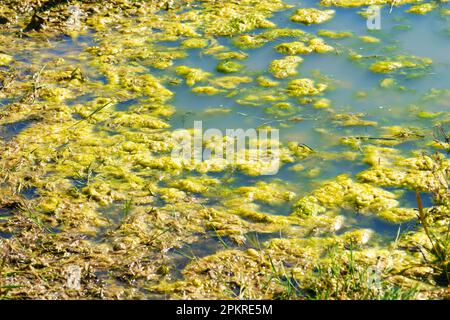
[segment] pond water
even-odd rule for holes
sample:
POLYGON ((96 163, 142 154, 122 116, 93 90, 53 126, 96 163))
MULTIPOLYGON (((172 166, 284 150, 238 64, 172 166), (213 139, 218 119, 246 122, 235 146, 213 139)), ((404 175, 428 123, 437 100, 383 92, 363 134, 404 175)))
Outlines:
MULTIPOLYGON (((337 113, 363 113, 365 119, 377 122, 378 126, 365 126, 345 127, 333 123, 333 114, 308 106, 300 107, 294 114, 303 120, 294 123, 289 121, 293 114, 284 117, 271 115, 263 111, 270 106, 270 101, 257 106, 246 106, 236 102, 254 89, 254 84, 242 84, 243 92, 229 98, 222 95, 200 96, 192 92, 190 87, 184 84, 168 88, 176 95, 169 101, 177 109, 169 121, 174 129, 194 127, 192 122, 202 120, 203 129, 216 128, 221 130, 242 128, 246 129, 268 124, 280 130, 281 143, 293 140, 305 144, 315 150, 325 152, 339 152, 344 148, 338 143, 339 137, 356 136, 380 137, 380 127, 387 126, 415 127, 424 130, 432 129, 432 120, 416 117, 411 112, 411 106, 415 105, 421 110, 429 112, 443 111, 444 106, 424 101, 423 97, 433 89, 447 89, 450 81, 450 44, 448 32, 449 21, 436 10, 424 16, 405 13, 405 7, 391 9, 385 6, 381 10, 381 30, 368 30, 365 18, 360 15, 362 8, 335 8, 336 14, 332 20, 316 25, 306 26, 290 21, 290 17, 297 8, 317 7, 316 1, 308 0, 300 4, 296 1, 285 1, 295 7, 274 14, 270 19, 280 28, 301 29, 312 34, 320 30, 349 31, 355 36, 339 39, 327 39, 327 43, 335 47, 337 51, 327 54, 309 54, 297 69, 299 77, 318 79, 325 76, 333 85, 333 90, 326 91, 322 96, 332 101, 333 110, 337 113), (394 75, 397 86, 405 88, 388 90, 378 85, 387 75, 373 73, 348 58, 349 50, 367 56, 391 57, 400 55, 425 57, 433 60, 433 66, 416 77, 394 75), (370 36, 378 38, 381 42, 367 43, 362 41, 358 36, 370 36), (205 110, 211 108, 224 108, 230 111, 207 114, 205 110), (323 129, 338 139, 332 140, 322 134, 323 129), (286 128, 278 124, 287 124, 286 128)), ((321 182, 341 174, 354 175, 369 167, 359 160, 338 160, 305 161, 304 174, 291 172, 290 165, 283 166, 276 176, 251 177, 237 173, 232 186, 248 185, 257 181, 281 180, 289 183, 291 189, 306 194, 321 182), (307 173, 315 169, 321 169, 311 177, 307 173)), ((20 61, 45 63, 60 56, 69 62, 78 65, 84 62, 78 57, 87 47, 96 45, 95 32, 90 32, 75 39, 68 37, 60 37, 45 44, 41 55, 36 51, 26 51, 15 58, 20 61)), ((234 75, 262 75, 270 77, 268 68, 271 61, 286 56, 275 51, 273 46, 292 41, 284 37, 269 42, 260 48, 243 50, 249 56, 244 62, 245 68, 234 75)), ((216 70, 217 60, 210 56, 203 54, 201 49, 190 49, 187 57, 175 61, 175 67, 183 65, 204 70, 218 76, 224 75, 216 70)), ((363 226, 393 237, 397 234, 398 225, 387 223, 378 218, 359 216, 354 222, 356 227, 363 226)), ((32 124, 32 120, 24 120, 4 126, 2 136, 7 141, 32 124)), ((291 206, 262 206, 265 211, 277 215, 288 215, 291 211, 291 206)), ((134 106, 139 106, 141 102, 137 97, 119 103, 114 107, 118 111, 127 111, 134 106)), ((401 143, 395 147, 406 154, 420 146, 421 141, 401 143)), ((73 105, 94 100, 97 95, 90 93, 71 100, 67 104, 73 105)), ((407 192, 400 201, 405 206, 415 206, 415 198, 407 192)), ((178 48, 180 41, 161 41, 161 48, 178 48)), ((106 79, 84 64, 83 67, 94 78, 106 83, 106 79)), ((226 46, 233 46, 231 37, 218 37, 216 41, 226 46)), ((149 68, 148 72, 161 76, 168 71, 149 68)), ((288 97, 286 101, 295 104, 295 98, 288 97)), ((426 204, 431 206, 431 197, 426 197, 426 204)), ((256 30, 250 34, 259 34, 265 30, 256 30)), ((291 78, 279 80, 285 85, 291 78)))
MULTIPOLYGON (((405 13, 409 5, 391 8, 381 7, 381 30, 367 30, 366 19, 360 14, 363 8, 333 8, 336 12, 331 20, 313 26, 290 21, 290 16, 299 8, 319 7, 316 0, 288 1, 294 7, 277 12, 269 19, 279 28, 299 29, 316 36, 325 30, 352 32, 351 36, 340 38, 321 37, 334 49, 329 52, 300 55, 304 60, 296 67, 297 75, 276 80, 268 70, 272 61, 286 57, 274 49, 277 45, 294 41, 293 37, 281 37, 252 49, 236 48, 236 38, 215 36, 207 39, 247 55, 244 60, 237 60, 245 68, 229 75, 251 77, 253 81, 215 95, 196 94, 175 71, 178 66, 187 66, 211 73, 211 78, 225 76, 216 69, 219 60, 201 49, 187 49, 185 57, 173 60, 173 66, 161 69, 149 66, 144 59, 131 58, 123 65, 118 63, 113 67, 136 68, 138 75, 152 74, 174 95, 164 103, 174 107, 174 114, 161 116, 170 126, 170 130, 194 128, 194 121, 202 121, 203 129, 214 128, 223 132, 227 129, 271 127, 279 130, 281 144, 285 145, 292 141, 305 146, 319 155, 283 164, 276 175, 250 175, 240 170, 208 172, 206 176, 218 179, 223 192, 191 192, 189 199, 205 208, 227 208, 228 204, 222 200, 238 188, 271 182, 285 191, 296 193, 292 199, 280 201, 267 201, 256 196, 251 201, 260 212, 276 217, 289 217, 295 210, 295 201, 311 194, 326 182, 344 174, 356 182, 360 173, 371 168, 362 149, 344 144, 342 139, 352 137, 366 142, 377 141, 392 149, 383 157, 398 156, 407 157, 437 151, 431 144, 438 114, 449 114, 448 94, 442 98, 439 90, 449 90, 450 76, 450 18, 435 10, 424 15, 405 13), (324 107, 313 107, 315 96, 312 103, 299 101, 300 97, 289 96, 285 89, 293 79, 308 78, 329 85, 319 96, 331 104, 324 107), (433 64, 424 67, 420 65, 387 74, 372 72, 369 67, 376 61, 402 58, 415 60, 414 56, 431 59, 433 64), (272 88, 261 87, 253 80, 261 76, 278 81, 278 85, 272 88), (412 132, 413 139, 402 139, 394 135, 402 129, 412 132), (287 110, 278 110, 276 105, 280 102, 291 104, 287 110), (355 120, 356 124, 345 124, 346 119, 355 120), (366 35, 370 41, 363 41, 366 35)), ((123 186, 144 184, 130 174, 147 181, 155 179, 158 188, 171 188, 178 179, 200 179, 200 172, 188 170, 177 176, 164 173, 157 173, 136 165, 125 174, 117 169, 111 173, 97 172, 95 166, 108 165, 120 167, 123 160, 131 162, 136 159, 118 153, 119 148, 112 139, 107 151, 97 151, 115 159, 83 168, 74 162, 79 176, 72 175, 56 157, 47 162, 56 165, 44 175, 38 186, 29 185, 21 194, 30 201, 35 201, 59 190, 58 183, 75 199, 80 199, 78 193, 89 192, 86 201, 97 202, 91 207, 105 223, 92 229, 86 228, 89 240, 99 243, 108 242, 108 236, 117 233, 137 207, 150 212, 171 204, 170 196, 150 194, 155 200, 129 205, 140 194, 123 186), (102 191, 110 183, 118 188, 113 191, 102 191), (126 196, 114 198, 114 192, 123 192, 126 196), (91 181, 101 181, 90 190, 91 181)), ((65 35, 41 43, 30 38, 30 48, 21 50, 13 59, 24 64, 46 65, 58 58, 64 58, 66 64, 79 67, 92 86, 86 91, 80 90, 63 101, 75 121, 89 120, 93 130, 100 138, 137 134, 142 141, 153 132, 138 126, 123 132, 118 125, 108 125, 108 114, 117 117, 135 112, 143 105, 156 103, 144 95, 126 93, 113 87, 107 69, 98 68, 98 58, 90 48, 101 47, 108 36, 120 38, 114 29, 98 31, 91 30, 74 38, 65 35), (95 108, 82 108, 95 102, 100 97, 116 98, 113 108, 96 113, 95 108)), ((169 255, 175 268, 174 278, 183 278, 182 271, 194 256, 199 259, 229 247, 240 247, 226 234, 222 237, 212 231, 199 235, 193 226, 182 248, 160 249, 169 255)), ((372 229, 380 243, 389 243, 405 232, 415 230, 418 222, 394 223, 373 214, 361 213, 346 207, 337 211, 345 220, 336 235, 359 229, 372 229)), ((3 125, 0 136, 5 142, 20 141, 23 133, 40 121, 39 117, 15 120, 3 125)), ((417 204, 414 190, 406 188, 381 186, 377 187, 395 194, 400 208, 415 208, 417 204)), ((147 46, 163 52, 178 50, 185 37, 175 37, 174 41, 163 40, 152 44, 146 43, 144 30, 142 46, 130 45, 136 52, 147 46)), ((282 233, 245 230, 245 235, 264 241, 279 237, 282 233)), ((72 150, 69 144, 75 140, 72 136, 57 149, 61 156, 72 150)), ((21 97, 10 97, 4 101, 0 95, 0 110, 11 103, 20 101, 21 97)), ((425 207, 433 206, 432 194, 424 192, 422 198, 425 207)), ((97 145, 90 138, 84 143, 73 148, 79 152, 85 147, 97 145)), ((255 36, 268 30, 258 29, 248 33, 255 36)), ((9 238, 10 234, 0 231, 0 238, 9 238)), ((9 217, 0 211, 0 222, 9 217)), ((184 215, 176 212, 178 207, 174 206, 173 216, 184 215)), ((310 230, 302 235, 306 237, 315 232, 310 230)))
MULTIPOLYGON (((200 97, 190 91, 190 87, 183 85, 174 88, 175 96, 172 101, 177 110, 171 121, 174 128, 193 128, 193 121, 202 120, 204 128, 217 128, 224 131, 228 128, 254 128, 266 124, 279 128, 282 141, 295 140, 321 151, 338 152, 343 149, 337 142, 323 136, 318 129, 325 129, 336 137, 359 136, 382 137, 380 127, 387 126, 412 127, 427 131, 433 128, 432 120, 416 117, 410 109, 413 104, 423 111, 436 112, 445 111, 448 105, 427 102, 422 98, 433 89, 447 89, 450 78, 450 44, 447 31, 450 22, 435 12, 422 16, 407 14, 404 8, 394 8, 391 13, 389 7, 382 7, 381 12, 381 30, 368 30, 365 18, 360 15, 362 8, 337 8, 335 18, 319 25, 301 26, 302 30, 315 34, 318 30, 351 31, 356 37, 326 40, 339 51, 353 50, 361 55, 390 57, 399 55, 427 57, 433 60, 433 66, 418 77, 394 76, 399 86, 404 86, 405 90, 387 90, 378 84, 387 76, 373 73, 351 61, 345 53, 319 54, 304 56, 304 61, 297 69, 300 77, 317 78, 317 73, 331 79, 335 84, 333 90, 325 92, 323 96, 331 100, 336 113, 365 113, 365 119, 379 123, 377 127, 367 126, 345 127, 333 124, 332 115, 311 107, 303 107, 296 114, 305 120, 296 123, 288 122, 291 115, 283 118, 268 114, 263 111, 271 103, 265 103, 258 107, 238 105, 236 97, 226 98, 220 96, 200 97), (203 112, 206 108, 223 108, 232 109, 229 113, 208 115, 203 112), (381 39, 379 43, 365 43, 356 36, 371 36, 381 39), (289 123, 288 128, 277 126, 278 122, 289 123), (358 96, 358 92, 364 92, 364 96, 358 96)), ((306 193, 314 188, 318 182, 343 174, 354 175, 369 167, 359 161, 336 160, 306 163, 306 171, 320 167, 320 174, 310 177, 293 173, 288 165, 280 169, 278 175, 258 177, 257 180, 269 181, 279 179, 290 182, 295 189, 306 193)), ((284 57, 272 48, 278 44, 291 41, 285 37, 265 44, 262 48, 244 50, 248 55, 242 75, 250 74, 271 76, 267 70, 271 61, 284 57)), ((201 50, 191 50, 188 58, 177 60, 176 65, 186 65, 204 70, 218 76, 223 75, 215 69, 218 61, 202 54, 201 50)), ((387 223, 378 218, 359 216, 354 223, 358 226, 370 228, 390 237, 396 237, 398 225, 387 223)), ((288 20, 295 8, 315 7, 315 1, 286 1, 296 7, 275 14, 270 20, 276 23, 279 28, 298 28, 299 24, 288 20)), ((424 148, 421 141, 401 143, 395 147, 406 154, 421 147, 432 154, 433 148, 424 148)), ((416 207, 415 195, 409 191, 401 198, 402 206, 416 207)), ((264 208, 274 214, 288 214, 292 208, 264 208)), ((244 176, 237 178, 237 185, 245 185, 257 179, 244 176)), ((229 45, 233 42, 228 38, 217 38, 222 45, 229 45)), ((427 207, 433 203, 429 194, 425 200, 427 207)), ((291 102, 295 103, 295 98, 289 98, 291 102)), ((280 81, 287 83, 290 79, 280 81)))

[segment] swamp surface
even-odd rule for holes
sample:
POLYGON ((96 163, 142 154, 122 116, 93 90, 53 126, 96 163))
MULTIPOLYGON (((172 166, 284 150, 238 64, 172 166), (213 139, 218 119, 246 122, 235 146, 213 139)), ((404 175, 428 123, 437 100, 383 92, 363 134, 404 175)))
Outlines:
MULTIPOLYGON (((450 196, 447 185, 450 177, 450 9, 445 1, 387 0, 241 0, 166 1, 8 0, 0 1, 0 299, 444 299, 449 297, 450 227, 450 196), (211 157, 199 163, 175 158, 172 152, 179 143, 173 133, 180 128, 194 134, 194 121, 202 121, 203 129, 236 129, 279 130, 280 167, 275 175, 266 175, 267 162, 260 159, 251 163, 227 163, 211 157), (368 8, 372 4, 380 5, 380 29, 368 30, 368 8)), ((205 150, 222 146, 223 139, 217 136, 202 142, 205 150)), ((257 140, 257 148, 268 141, 257 140)))

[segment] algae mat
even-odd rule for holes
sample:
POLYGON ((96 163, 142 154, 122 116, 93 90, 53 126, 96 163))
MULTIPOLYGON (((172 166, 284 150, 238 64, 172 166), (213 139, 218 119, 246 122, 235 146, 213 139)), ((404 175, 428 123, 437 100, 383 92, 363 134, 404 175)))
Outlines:
MULTIPOLYGON (((448 298, 450 233, 449 159, 450 145, 450 71, 450 12, 446 1, 387 0, 257 1, 142 1, 118 0, 103 2, 78 0, 22 1, 11 0, 0 3, 0 298, 91 299, 439 299, 448 298), (279 168, 274 175, 266 175, 267 161, 227 163, 213 157, 197 163, 173 157, 179 142, 173 133, 180 129, 195 135, 197 122, 216 132, 240 128, 279 133, 279 168)), ((226 138, 215 135, 201 145, 211 151, 226 138)), ((248 142, 258 148, 271 142, 260 140, 248 142)))

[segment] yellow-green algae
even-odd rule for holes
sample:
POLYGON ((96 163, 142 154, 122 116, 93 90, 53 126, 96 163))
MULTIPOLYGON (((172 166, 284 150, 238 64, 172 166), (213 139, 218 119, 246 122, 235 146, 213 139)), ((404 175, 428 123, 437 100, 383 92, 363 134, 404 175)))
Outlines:
POLYGON ((330 38, 335 39, 345 38, 353 36, 353 33, 348 31, 334 32, 336 31, 328 30, 318 30, 316 34, 322 37, 326 37, 330 38))
POLYGON ((322 53, 326 53, 332 51, 334 48, 328 45, 320 38, 314 38, 309 40, 307 47, 304 42, 297 42, 283 43, 276 46, 275 48, 279 53, 291 55, 306 54, 313 52, 322 53))
MULTIPOLYGON (((174 111, 168 100, 174 95, 161 77, 145 68, 173 70, 199 93, 223 93, 253 81, 253 77, 234 77, 210 78, 201 70, 188 67, 172 68, 174 60, 186 57, 185 49, 197 47, 221 60, 245 58, 245 54, 234 53, 206 41, 187 41, 185 37, 197 39, 202 31, 212 35, 230 35, 240 39, 239 33, 273 26, 267 19, 275 11, 285 7, 278 1, 245 1, 238 3, 203 1, 200 6, 209 10, 176 10, 185 3, 161 4, 120 0, 101 4, 80 2, 83 10, 94 8, 86 23, 93 29, 103 34, 96 35, 96 44, 79 54, 80 67, 74 66, 70 59, 50 62, 43 69, 39 59, 29 64, 29 76, 10 83, 1 93, 2 97, 23 97, 21 101, 8 104, 1 110, 0 123, 4 125, 30 119, 33 123, 8 141, 1 137, 0 208, 11 212, 11 216, 0 223, 0 232, 15 235, 11 238, 1 238, 1 259, 0 298, 94 298, 103 299, 148 298, 141 288, 173 298, 290 298, 279 280, 288 275, 300 283, 303 289, 331 288, 335 298, 352 298, 341 292, 334 294, 336 287, 323 278, 315 278, 315 270, 335 267, 328 251, 336 247, 343 267, 350 247, 355 270, 376 266, 386 272, 387 282, 405 288, 418 284, 426 297, 443 296, 430 284, 437 270, 420 264, 432 258, 425 248, 432 248, 422 228, 401 237, 395 245, 379 246, 371 229, 358 229, 335 236, 346 218, 340 215, 340 210, 376 215, 397 224, 414 218, 416 210, 398 206, 399 193, 383 190, 384 185, 436 193, 440 204, 426 209, 440 222, 431 229, 443 233, 449 207, 446 196, 449 164, 443 155, 431 157, 418 154, 406 159, 392 148, 360 145, 364 160, 370 167, 353 179, 343 175, 326 182, 308 195, 280 182, 260 182, 234 188, 208 176, 207 172, 224 172, 230 168, 256 177, 264 171, 264 163, 231 167, 216 160, 194 165, 168 156, 174 145, 167 119, 174 111), (168 252, 176 250, 189 252, 189 244, 201 244, 206 236, 227 237, 236 245, 250 244, 249 232, 276 234, 275 238, 255 244, 250 248, 232 247, 191 261, 182 272, 183 279, 177 279, 172 271, 175 267, 168 252), (81 266, 82 291, 72 290, 65 285, 72 265, 81 266), (293 215, 281 216, 264 212, 264 205, 277 206, 294 205, 293 215), (174 50, 153 45, 154 41, 175 41, 181 39, 188 42, 174 50), (132 98, 141 98, 139 105, 124 111, 115 110, 116 104, 132 98), (95 92, 96 100, 69 106, 67 100, 95 92), (36 198, 26 199, 20 192, 36 187, 36 198), (127 36, 112 27, 116 22, 127 31, 127 36), (149 26, 163 31, 143 35, 149 26), (138 17, 132 24, 122 11, 138 17), (199 176, 182 177, 182 173, 197 171, 199 176), (218 199, 219 205, 208 205, 208 199, 218 199), (105 77, 106 83, 96 80, 98 73, 105 77), (36 79, 47 85, 41 88, 36 85, 36 79)), ((295 140, 281 147, 283 163, 292 163, 298 169, 308 165, 304 160, 317 157, 337 158, 332 155, 322 155, 295 140)), ((333 50, 320 40, 302 38, 303 31, 274 29, 253 37, 258 46, 285 35, 305 43, 311 40, 316 52, 333 50)), ((323 80, 295 79, 287 85, 287 93, 296 97, 319 95, 328 87, 323 80)), ((255 79, 267 91, 260 101, 272 101, 270 106, 287 116, 296 110, 292 104, 276 101, 279 97, 269 90, 278 83, 262 76, 255 79)), ((421 140, 415 131, 396 127, 383 128, 391 138, 421 140)), ((64 27, 59 19, 47 19, 44 28, 48 34, 64 27)), ((15 39, 18 48, 33 48, 39 40, 26 41, 7 34, 7 40, 15 39)), ((365 121, 359 116, 336 117, 339 123, 365 121)), ((61 8, 41 13, 46 17, 58 17, 61 8)), ((30 17, 28 13, 16 22, 25 28, 30 17)), ((350 1, 323 1, 323 4, 350 5, 350 1)), ((7 62, 17 68, 25 67, 13 58, 7 62)), ((351 5, 369 4, 369 1, 353 1, 351 5)), ((326 106, 326 99, 311 101, 326 106)), ((2 52, 15 55, 2 44, 2 52)))
POLYGON ((310 24, 319 24, 327 21, 331 19, 334 15, 335 11, 333 10, 321 10, 313 8, 303 8, 299 9, 292 15, 290 19, 294 22, 298 22, 309 25, 310 24))
POLYGON ((348 7, 356 7, 374 5, 390 4, 394 6, 399 6, 405 4, 420 2, 423 0, 321 0, 320 3, 324 6, 348 7))
POLYGON ((376 187, 374 187, 369 184, 363 184, 352 181, 349 177, 343 175, 336 178, 336 179, 327 183, 319 189, 315 190, 312 194, 297 201, 294 207, 294 214, 301 215, 315 215, 326 212, 327 209, 340 208, 348 208, 362 213, 373 212, 375 213, 396 207, 398 203, 396 200, 396 195, 392 193, 376 187))
POLYGON ((186 84, 190 86, 192 86, 196 84, 196 82, 201 82, 206 80, 211 74, 202 70, 197 68, 193 68, 185 66, 179 66, 177 67, 176 68, 176 73, 182 75, 186 80, 186 84))
POLYGON ((216 70, 222 73, 234 73, 240 71, 244 66, 237 62, 231 60, 229 61, 223 61, 218 64, 216 68, 216 70))
POLYGON ((370 68, 371 71, 377 73, 392 73, 398 70, 406 69, 410 68, 415 69, 422 69, 427 67, 432 64, 432 60, 427 58, 416 57, 398 56, 395 60, 391 61, 379 61, 371 65, 370 68))
POLYGON ((305 32, 301 30, 297 29, 271 29, 273 30, 263 32, 257 35, 245 34, 235 38, 233 42, 235 46, 241 49, 251 49, 261 47, 266 43, 283 37, 297 38, 305 36, 305 32))
POLYGON ((435 9, 436 8, 436 4, 433 2, 426 2, 428 3, 424 3, 411 6, 412 7, 405 12, 419 14, 423 15, 435 9))
POLYGON ((306 78, 296 79, 289 82, 287 88, 287 93, 291 96, 296 96, 294 97, 303 96, 310 96, 319 94, 327 88, 327 84, 320 83, 316 84, 314 80, 306 78))
POLYGON ((279 79, 291 77, 296 75, 298 65, 304 60, 300 57, 296 56, 288 56, 277 60, 273 60, 270 64, 269 68, 269 72, 273 74, 274 77, 279 79))

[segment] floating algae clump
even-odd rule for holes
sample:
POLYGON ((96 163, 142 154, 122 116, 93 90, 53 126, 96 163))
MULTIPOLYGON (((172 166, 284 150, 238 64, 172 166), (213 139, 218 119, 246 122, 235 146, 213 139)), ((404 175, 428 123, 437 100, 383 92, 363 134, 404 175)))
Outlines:
POLYGON ((364 42, 369 43, 379 43, 380 41, 380 39, 370 36, 360 36, 359 39, 364 42))
POLYGON ((211 95, 216 95, 216 94, 224 92, 224 91, 211 86, 199 86, 201 87, 196 87, 192 89, 192 92, 200 94, 211 95))
POLYGON ((285 189, 281 184, 273 182, 273 183, 258 182, 253 186, 240 187, 235 191, 251 201, 259 201, 273 205, 280 204, 292 200, 295 194, 285 189))
POLYGON ((411 6, 412 7, 405 12, 419 14, 423 15, 435 9, 436 8, 436 4, 433 2, 426 2, 428 3, 419 4, 411 6))
POLYGON ((325 37, 333 39, 337 39, 346 38, 353 36, 353 33, 348 31, 334 32, 336 31, 326 30, 318 30, 316 34, 322 37, 325 37))
POLYGON ((196 82, 200 82, 206 80, 211 74, 202 70, 197 68, 193 68, 185 66, 179 66, 175 69, 176 73, 185 77, 187 85, 192 86, 196 84, 196 82))
POLYGON ((204 48, 208 46, 208 39, 196 38, 185 39, 181 44, 181 46, 185 48, 194 49, 204 48))
POLYGON ((407 69, 415 70, 419 70, 424 69, 428 67, 432 64, 432 60, 427 58, 423 58, 414 56, 397 56, 394 60, 390 61, 380 61, 376 62, 370 66, 370 71, 377 73, 392 73, 399 70, 403 73, 405 73, 407 69))
POLYGON ((280 79, 285 78, 287 78, 293 76, 297 74, 297 69, 298 65, 304 60, 300 57, 294 56, 288 56, 282 59, 274 60, 270 63, 269 70, 269 72, 273 74, 273 76, 280 79))
POLYGON ((327 88, 327 85, 320 83, 316 85, 314 80, 306 78, 301 79, 297 79, 293 80, 288 83, 287 92, 291 96, 296 96, 294 97, 305 96, 318 95, 327 88))
POLYGON ((279 82, 275 81, 263 76, 258 76, 256 80, 258 84, 262 87, 275 87, 279 85, 279 82))
POLYGON ((308 46, 306 46, 304 42, 299 42, 283 43, 275 47, 276 51, 282 54, 296 55, 299 54, 308 54, 312 52, 322 53, 326 53, 335 49, 333 47, 326 44, 323 39, 318 38, 314 38, 309 40, 308 46))
POLYGON ((296 22, 298 22, 309 25, 310 24, 317 24, 325 22, 331 19, 334 15, 335 11, 333 10, 322 10, 311 8, 301 8, 303 9, 299 9, 290 17, 291 21, 296 22))
POLYGON ((13 61, 13 58, 10 56, 6 54, 2 53, 0 53, 0 66, 6 65, 13 61))
POLYGON ((292 38, 299 38, 305 36, 305 34, 303 31, 296 29, 273 29, 261 33, 257 35, 253 35, 247 34, 241 35, 233 39, 233 44, 237 47, 241 49, 252 49, 261 47, 268 42, 281 38, 287 37, 292 38))
POLYGON ((310 53, 314 50, 308 46, 306 46, 304 42, 292 42, 288 43, 283 43, 276 46, 275 49, 278 52, 282 54, 294 55, 299 54, 306 54, 310 53))
POLYGON ((448 188, 447 180, 449 175, 447 170, 450 165, 448 161, 443 161, 438 159, 441 155, 437 154, 432 157, 427 156, 423 156, 412 158, 404 158, 397 156, 390 159, 384 159, 378 158, 377 162, 373 164, 373 167, 358 174, 358 178, 362 181, 374 183, 381 186, 398 187, 402 187, 410 189, 431 192, 436 192, 448 188))
POLYGON ((418 213, 415 209, 407 208, 394 208, 386 210, 385 210, 378 213, 378 216, 383 219, 393 223, 401 223, 405 222, 410 221, 417 218, 417 213, 418 213))
POLYGON ((193 178, 195 177, 189 177, 189 178, 177 180, 169 183, 170 186, 187 192, 194 193, 203 193, 207 191, 210 186, 214 186, 220 184, 220 181, 216 179, 207 177, 193 178))
POLYGON ((370 70, 376 73, 391 73, 403 67, 403 65, 401 62, 393 61, 380 61, 375 63, 370 66, 370 70))
POLYGON ((254 80, 250 77, 244 76, 224 76, 222 77, 218 77, 209 81, 212 85, 220 87, 226 89, 233 89, 237 88, 240 84, 250 83, 254 80))
POLYGON ((319 38, 314 38, 309 41, 309 48, 318 53, 326 53, 334 50, 335 49, 331 46, 326 44, 323 39, 319 38))
POLYGON ((272 114, 277 116, 281 116, 283 117, 293 115, 297 112, 298 112, 298 108, 297 108, 286 102, 280 102, 272 105, 271 107, 265 108, 265 112, 269 114, 272 114))
POLYGON ((286 5, 280 0, 271 1, 267 0, 258 1, 250 0, 244 0, 235 3, 223 0, 218 1, 205 1, 204 6, 208 12, 200 17, 205 22, 204 30, 207 35, 228 36, 250 31, 259 28, 272 28, 276 25, 267 19, 275 12, 286 8, 286 5))
POLYGON ((321 99, 317 99, 313 104, 314 108, 322 109, 323 108, 329 108, 331 104, 331 101, 329 99, 323 98, 319 98, 321 99))
POLYGON ((399 203, 396 199, 397 195, 366 183, 361 183, 355 182, 346 175, 341 175, 312 192, 310 196, 304 197, 297 201, 294 207, 293 214, 304 215, 316 215, 324 212, 328 209, 335 209, 337 208, 354 210, 361 213, 378 212, 396 207, 399 203))
POLYGON ((135 128, 142 128, 142 127, 154 129, 162 129, 170 127, 167 123, 159 119, 152 116, 141 114, 120 114, 112 120, 111 124, 117 126, 123 126, 135 128))
POLYGON ((228 52, 223 52, 215 54, 214 57, 218 60, 226 60, 233 59, 242 60, 247 58, 248 56, 249 55, 243 52, 227 51, 228 52))
POLYGON ((365 115, 360 113, 356 114, 352 113, 353 114, 338 114, 333 117, 334 121, 338 124, 342 126, 377 126, 378 124, 377 122, 373 121, 366 120, 360 119, 365 115))
POLYGON ((244 66, 241 64, 234 61, 222 61, 217 65, 216 70, 222 73, 234 73, 240 71, 244 66))

